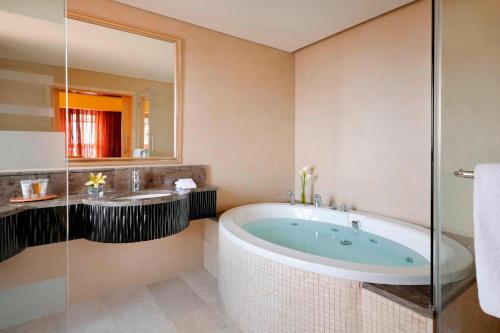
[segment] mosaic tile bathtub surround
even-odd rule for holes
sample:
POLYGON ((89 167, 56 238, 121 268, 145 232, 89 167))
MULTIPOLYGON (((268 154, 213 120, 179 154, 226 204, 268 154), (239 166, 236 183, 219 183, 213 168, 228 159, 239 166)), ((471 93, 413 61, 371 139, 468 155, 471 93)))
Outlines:
POLYGON ((204 262, 203 266, 213 277, 217 278, 218 272, 218 224, 215 219, 203 219, 204 227, 204 252, 203 250, 204 258, 204 262))
POLYGON ((385 298, 362 288, 360 282, 336 278, 320 274, 309 272, 276 262, 259 256, 242 248, 219 234, 219 256, 218 275, 219 291, 222 305, 227 315, 240 328, 246 332, 346 332, 359 333, 398 332, 425 333, 432 332, 432 320, 416 313, 385 298))
POLYGON ((376 294, 366 289, 362 289, 362 333, 398 333, 402 332, 415 333, 429 333, 433 332, 433 323, 432 319, 426 317, 386 298, 376 294))

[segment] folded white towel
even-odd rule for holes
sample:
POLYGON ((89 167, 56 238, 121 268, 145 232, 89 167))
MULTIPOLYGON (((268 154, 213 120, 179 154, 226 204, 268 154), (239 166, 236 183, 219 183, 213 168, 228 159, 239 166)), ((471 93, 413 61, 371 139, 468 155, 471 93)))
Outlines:
POLYGON ((476 267, 476 272, 480 305, 483 311, 493 316, 500 317, 500 164, 481 164, 475 167, 474 179, 474 236, 476 267))
POLYGON ((146 157, 146 153, 145 149, 135 148, 137 149, 134 149, 133 153, 133 157, 146 157))
POLYGON ((180 179, 175 182, 176 188, 181 189, 192 189, 197 187, 196 183, 190 178, 186 179, 180 179))

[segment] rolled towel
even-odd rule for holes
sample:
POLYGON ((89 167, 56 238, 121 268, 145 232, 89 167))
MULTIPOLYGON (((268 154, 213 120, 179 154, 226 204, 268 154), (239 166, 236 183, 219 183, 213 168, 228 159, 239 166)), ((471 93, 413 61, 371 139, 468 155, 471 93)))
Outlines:
POLYGON ((193 189, 197 187, 196 183, 194 182, 192 178, 189 178, 185 179, 180 179, 175 182, 176 188, 179 189, 193 189))
POLYGON ((475 167, 474 178, 474 239, 477 281, 480 306, 484 312, 493 316, 500 317, 500 209, 500 164, 481 164, 475 167))
POLYGON ((133 153, 133 157, 137 158, 138 157, 145 157, 146 153, 145 155, 145 149, 135 148, 137 149, 134 149, 133 153))

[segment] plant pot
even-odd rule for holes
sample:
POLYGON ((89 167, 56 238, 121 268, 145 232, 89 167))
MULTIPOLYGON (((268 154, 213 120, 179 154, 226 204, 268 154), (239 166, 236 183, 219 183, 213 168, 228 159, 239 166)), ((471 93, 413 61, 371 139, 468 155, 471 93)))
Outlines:
POLYGON ((89 186, 88 187, 88 194, 91 196, 96 196, 100 197, 103 196, 104 191, 103 189, 103 185, 101 184, 97 186, 99 187, 89 186))

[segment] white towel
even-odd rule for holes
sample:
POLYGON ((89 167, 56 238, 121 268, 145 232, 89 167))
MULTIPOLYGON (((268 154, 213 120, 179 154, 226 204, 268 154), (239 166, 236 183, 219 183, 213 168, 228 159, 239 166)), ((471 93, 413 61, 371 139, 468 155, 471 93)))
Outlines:
POLYGON ((134 149, 133 153, 133 157, 146 157, 145 149, 135 148, 137 149, 134 149))
POLYGON ((181 189, 192 189, 197 187, 196 183, 190 178, 186 179, 180 179, 175 182, 176 188, 181 189))
POLYGON ((476 273, 480 305, 483 311, 493 316, 500 317, 500 164, 481 164, 475 167, 474 184, 474 236, 476 267, 476 273))

